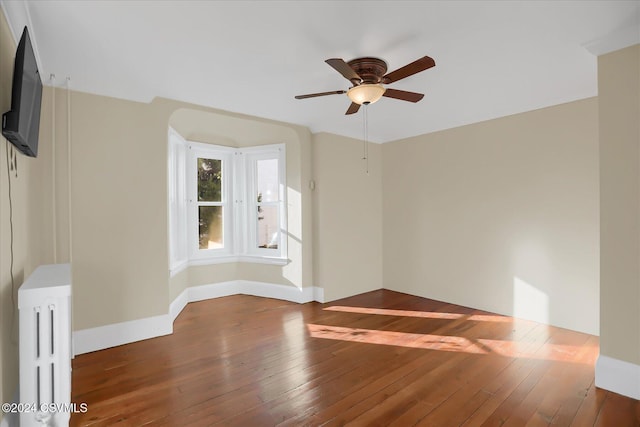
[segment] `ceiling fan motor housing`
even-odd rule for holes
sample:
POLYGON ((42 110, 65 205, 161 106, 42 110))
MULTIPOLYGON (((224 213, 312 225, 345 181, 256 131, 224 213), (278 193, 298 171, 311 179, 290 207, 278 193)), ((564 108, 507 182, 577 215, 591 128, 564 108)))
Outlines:
POLYGON ((355 85, 362 83, 369 84, 377 84, 382 82, 382 77, 386 74, 387 68, 387 63, 382 59, 371 57, 355 58, 347 63, 362 79, 362 81, 351 81, 355 85))

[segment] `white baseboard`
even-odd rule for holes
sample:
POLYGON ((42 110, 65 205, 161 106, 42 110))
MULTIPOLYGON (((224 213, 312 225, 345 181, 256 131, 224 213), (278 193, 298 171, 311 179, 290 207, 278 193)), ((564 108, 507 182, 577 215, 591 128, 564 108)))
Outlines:
POLYGON ((186 289, 178 295, 170 304, 169 309, 169 316, 172 323, 181 312, 184 308, 190 302, 188 289, 186 289))
POLYGON ((318 302, 321 303, 325 303, 324 290, 324 288, 317 287, 313 287, 313 300, 318 302))
POLYGON ((315 287, 298 288, 296 287, 283 285, 271 284, 263 282, 247 281, 240 280, 238 293, 242 294, 262 297, 279 299, 299 303, 301 304, 313 301, 316 293, 315 287))
POLYGON ((170 334, 173 332, 172 321, 168 314, 102 326, 73 332, 73 343, 75 355, 86 353, 146 339, 170 334))
POLYGON ((240 294, 279 299, 299 303, 305 303, 315 301, 324 302, 323 289, 314 287, 299 288, 291 286, 252 281, 237 280, 186 288, 170 305, 168 314, 81 330, 73 332, 74 355, 81 354, 104 349, 142 340, 170 334, 173 332, 173 322, 188 303, 198 301, 240 294))
POLYGON ((605 389, 640 401, 640 366, 635 364, 602 355, 600 355, 596 363, 595 372, 595 385, 600 388, 605 389))

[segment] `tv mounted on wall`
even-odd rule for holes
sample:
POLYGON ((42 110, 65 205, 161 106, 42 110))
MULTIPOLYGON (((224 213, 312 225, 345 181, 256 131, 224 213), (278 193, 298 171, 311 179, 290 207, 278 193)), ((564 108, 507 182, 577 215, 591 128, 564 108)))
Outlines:
POLYGON ((12 90, 11 110, 2 115, 2 135, 14 145, 19 151, 28 156, 37 157, 42 92, 43 86, 40 77, 34 52, 26 26, 18 45, 15 60, 12 90))

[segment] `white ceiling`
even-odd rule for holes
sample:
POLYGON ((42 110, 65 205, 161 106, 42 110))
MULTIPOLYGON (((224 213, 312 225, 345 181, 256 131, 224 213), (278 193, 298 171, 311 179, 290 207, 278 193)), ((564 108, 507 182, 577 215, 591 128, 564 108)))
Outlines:
POLYGON ((34 39, 45 84, 59 84, 69 77, 71 89, 146 102, 156 97, 164 97, 236 112, 308 126, 312 132, 327 132, 359 138, 363 138, 363 114, 344 116, 350 102, 345 94, 296 101, 297 94, 347 89, 350 83, 323 61, 336 56, 348 60, 362 56, 376 56, 386 60, 391 71, 427 54, 436 60, 436 67, 389 85, 394 88, 425 93, 425 98, 416 104, 386 98, 368 107, 369 139, 375 142, 386 142, 597 95, 596 57, 584 48, 585 44, 623 30, 640 39, 640 1, 184 1, 0 1, 15 36, 27 24, 34 39), (46 80, 55 73, 55 82, 46 80))

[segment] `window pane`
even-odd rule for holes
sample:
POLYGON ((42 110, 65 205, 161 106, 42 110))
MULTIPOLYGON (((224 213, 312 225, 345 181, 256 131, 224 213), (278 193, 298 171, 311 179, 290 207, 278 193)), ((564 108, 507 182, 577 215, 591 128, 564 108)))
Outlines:
POLYGON ((198 201, 218 202, 222 201, 222 161, 218 159, 214 159, 198 158, 198 201))
POLYGON ((199 249, 216 249, 224 247, 223 234, 223 213, 222 206, 199 206, 199 249))
POLYGON ((278 249, 278 210, 277 206, 262 206, 258 206, 258 229, 257 233, 258 245, 259 248, 278 249))
POLYGON ((269 159, 265 160, 259 160, 256 162, 257 172, 257 202, 267 202, 278 201, 278 159, 269 159))

